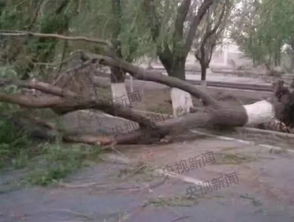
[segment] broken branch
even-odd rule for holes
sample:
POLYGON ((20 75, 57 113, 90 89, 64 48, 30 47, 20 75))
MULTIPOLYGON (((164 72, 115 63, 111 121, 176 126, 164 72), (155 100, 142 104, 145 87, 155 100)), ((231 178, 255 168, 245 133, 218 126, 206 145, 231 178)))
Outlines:
POLYGON ((12 30, 4 32, 0 30, 0 36, 22 37, 31 36, 43 38, 52 38, 64 40, 77 41, 81 41, 95 43, 104 45, 110 47, 111 45, 110 43, 106 41, 101 39, 93 38, 82 36, 68 36, 57 34, 51 34, 39 33, 23 31, 12 30))

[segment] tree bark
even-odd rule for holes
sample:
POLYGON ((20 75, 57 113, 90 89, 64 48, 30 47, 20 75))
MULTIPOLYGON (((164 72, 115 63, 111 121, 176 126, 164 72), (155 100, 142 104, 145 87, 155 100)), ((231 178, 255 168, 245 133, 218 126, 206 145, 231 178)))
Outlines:
POLYGON ((207 68, 206 64, 205 64, 202 62, 200 62, 201 70, 201 81, 206 81, 206 74, 207 68))
MULTIPOLYGON (((178 78, 182 80, 185 80, 185 66, 186 58, 182 58, 175 55, 173 59, 172 57, 172 61, 169 61, 166 65, 165 63, 165 67, 169 67, 167 69, 168 76, 170 76, 178 78), (171 64, 171 65, 168 64, 172 63, 171 64)), ((163 64, 166 61, 162 61, 163 64)))

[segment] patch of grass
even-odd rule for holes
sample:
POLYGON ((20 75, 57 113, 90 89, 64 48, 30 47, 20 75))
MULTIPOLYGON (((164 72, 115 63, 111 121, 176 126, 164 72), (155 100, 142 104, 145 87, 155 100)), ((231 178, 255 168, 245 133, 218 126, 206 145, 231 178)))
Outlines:
POLYGON ((67 146, 59 144, 47 144, 44 148, 43 155, 39 156, 38 160, 33 161, 31 173, 30 173, 28 178, 28 182, 34 185, 46 186, 53 183, 56 183, 83 166, 87 166, 88 161, 97 161, 102 149, 98 147, 94 147, 79 145, 75 145, 67 146))
POLYGON ((132 167, 128 167, 120 170, 117 176, 121 179, 126 179, 130 180, 131 179, 137 182, 149 182, 154 180, 155 179, 159 178, 159 176, 156 176, 154 172, 154 169, 144 164, 139 164, 136 166, 132 167))
POLYGON ((257 159, 254 157, 242 154, 226 153, 217 153, 216 156, 216 164, 228 164, 235 165, 244 163, 249 162, 255 161, 257 159))
POLYGON ((193 199, 183 196, 176 196, 174 197, 160 197, 152 199, 149 200, 145 205, 145 206, 149 206, 152 205, 156 207, 164 207, 168 206, 173 207, 190 207, 194 205, 198 204, 198 200, 194 198, 193 199))
POLYGON ((27 167, 29 174, 27 181, 32 184, 45 186, 59 181, 77 169, 91 162, 96 161, 101 151, 100 147, 95 147, 83 145, 66 145, 61 143, 45 144, 37 143, 29 139, 25 131, 19 128, 10 120, 3 118, 0 121, 0 169, 13 167, 17 169, 27 167))
POLYGON ((269 153, 274 154, 284 154, 288 153, 288 150, 286 149, 271 149, 270 148, 269 153))
POLYGON ((258 200, 257 200, 253 197, 249 196, 249 194, 244 194, 246 195, 240 195, 240 198, 246 199, 251 201, 253 205, 257 207, 257 206, 261 206, 262 204, 262 202, 258 200))
POLYGON ((194 197, 192 198, 185 195, 181 196, 162 197, 155 198, 148 200, 145 204, 145 206, 154 205, 152 206, 159 207, 164 207, 168 206, 173 207, 190 207, 199 204, 200 201, 203 200, 212 200, 224 198, 224 196, 223 195, 205 196, 194 197))
POLYGON ((20 168, 26 165, 28 158, 29 160, 30 153, 32 154, 34 153, 28 151, 32 148, 30 148, 33 144, 31 140, 28 139, 24 130, 18 128, 14 125, 12 121, 7 119, 3 118, 0 121, 0 168, 2 168, 11 165, 17 168, 20 168))
POLYGON ((148 111, 157 113, 162 114, 171 114, 172 112, 171 108, 167 106, 164 105, 166 104, 162 104, 159 106, 155 106, 149 107, 148 111))
POLYGON ((118 177, 123 179, 125 178, 129 178, 137 175, 141 173, 144 173, 145 169, 146 171, 147 166, 143 164, 139 164, 133 167, 129 167, 121 169, 120 169, 118 173, 118 177))
POLYGON ((232 147, 228 147, 221 150, 223 151, 230 151, 238 149, 234 146, 232 147))

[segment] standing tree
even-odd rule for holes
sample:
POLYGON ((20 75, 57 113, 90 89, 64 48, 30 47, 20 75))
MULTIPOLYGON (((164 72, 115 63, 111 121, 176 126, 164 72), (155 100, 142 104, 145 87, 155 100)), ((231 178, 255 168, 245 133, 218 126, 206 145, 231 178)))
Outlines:
POLYGON ((204 33, 199 36, 199 40, 195 43, 196 47, 195 54, 196 59, 199 61, 201 68, 201 80, 203 85, 206 86, 206 72, 211 60, 213 51, 219 40, 222 36, 226 23, 226 22, 231 10, 231 2, 228 0, 226 0, 224 4, 220 5, 220 4, 215 5, 209 9, 206 15, 200 30, 199 29, 198 33, 204 33))
MULTIPOLYGON (((143 7, 146 15, 148 27, 149 27, 153 42, 156 42, 156 51, 159 58, 166 70, 169 76, 175 77, 184 80, 185 78, 185 65, 187 56, 190 51, 194 41, 197 29, 205 15, 213 4, 224 4, 217 1, 212 0, 194 1, 190 0, 174 1, 173 2, 165 0, 158 1, 154 0, 143 0, 143 7), (192 16, 188 16, 189 13, 192 16)), ((177 116, 189 112, 192 105, 191 95, 177 88, 171 88, 171 95, 174 115, 177 116)))
POLYGON ((294 9, 294 2, 290 0, 282 0, 278 1, 270 0, 259 1, 255 0, 240 0, 239 7, 234 11, 232 20, 231 33, 232 38, 235 40, 240 47, 248 56, 252 58, 255 64, 266 64, 270 69, 274 66, 280 65, 281 55, 281 47, 286 44, 291 46, 294 50, 294 30, 293 25, 294 19, 293 15, 294 9))

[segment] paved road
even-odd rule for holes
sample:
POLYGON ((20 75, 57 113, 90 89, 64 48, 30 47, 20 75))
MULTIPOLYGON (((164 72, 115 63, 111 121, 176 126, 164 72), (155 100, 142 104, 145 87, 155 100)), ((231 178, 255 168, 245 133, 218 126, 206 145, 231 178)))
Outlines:
MULTIPOLYGON (((35 187, 7 190, 9 182, 14 181, 18 173, 7 172, 0 175, 0 222, 10 222, 27 221, 32 222, 81 221, 116 222, 120 221, 137 222, 173 222, 177 221, 188 222, 246 222, 250 221, 263 222, 294 222, 294 197, 293 150, 272 150, 253 143, 244 143, 234 140, 223 140, 218 137, 209 137, 191 132, 186 138, 185 142, 162 145, 144 146, 129 146, 121 147, 122 155, 116 155, 116 163, 105 161, 92 167, 81 170, 67 179, 66 183, 73 185, 82 184, 87 185, 79 188, 55 186, 44 188, 35 187), (205 181, 209 181, 232 172, 237 172, 240 184, 232 184, 225 188, 209 192, 203 196, 191 199, 186 196, 186 189, 191 185, 205 181), (179 175, 173 174, 166 181, 164 175, 156 176, 153 172, 162 172, 159 169, 167 165, 175 166, 181 161, 193 157, 198 157, 208 151, 213 152, 216 162, 208 163, 204 166, 189 170, 179 175), (136 162, 140 161, 145 163, 146 167, 142 165, 122 164, 118 157, 136 162), (94 182, 98 183, 90 185, 94 182)), ((105 158, 109 160, 111 154, 106 154, 105 158)))

